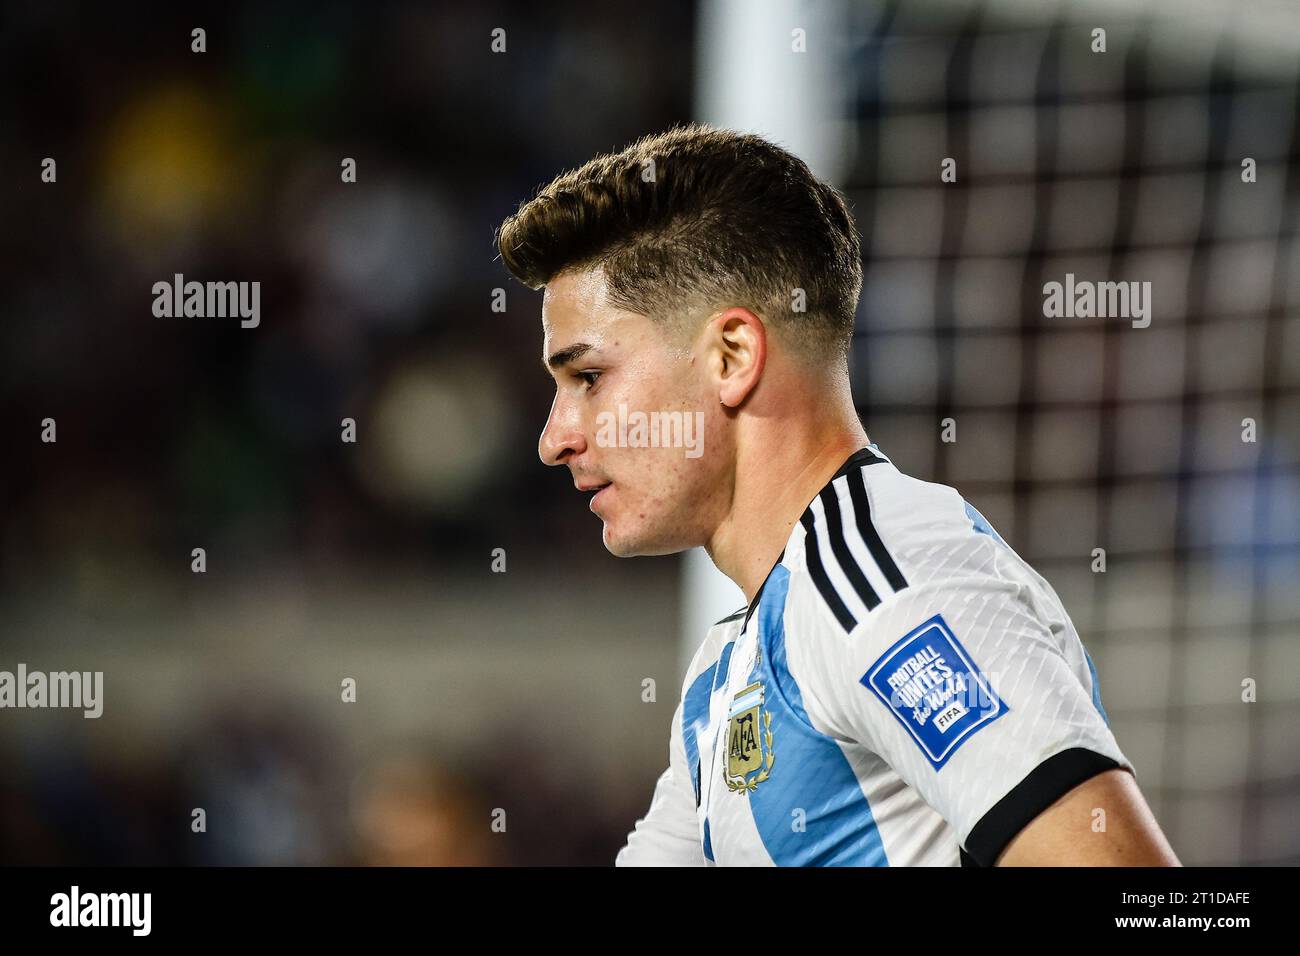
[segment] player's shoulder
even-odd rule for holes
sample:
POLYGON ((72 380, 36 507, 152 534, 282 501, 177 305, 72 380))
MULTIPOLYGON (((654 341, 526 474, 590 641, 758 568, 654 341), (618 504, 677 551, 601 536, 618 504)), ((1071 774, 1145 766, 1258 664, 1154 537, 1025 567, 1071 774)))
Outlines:
POLYGON ((901 593, 942 580, 960 579, 976 589, 990 573, 989 549, 1005 546, 981 515, 953 487, 916 478, 900 470, 874 443, 852 456, 808 506, 793 530, 781 562, 790 572, 786 613, 809 625, 799 629, 804 633, 851 632, 901 593))

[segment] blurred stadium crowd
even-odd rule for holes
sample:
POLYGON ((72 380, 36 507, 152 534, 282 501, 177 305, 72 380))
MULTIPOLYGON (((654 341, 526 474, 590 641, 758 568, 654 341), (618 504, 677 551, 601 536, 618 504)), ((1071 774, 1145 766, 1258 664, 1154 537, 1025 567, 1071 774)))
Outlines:
POLYGON ((0 425, 6 438, 0 604, 5 664, 106 670, 106 715, 98 722, 30 712, 0 721, 0 857, 7 862, 315 863, 365 861, 608 862, 645 797, 671 710, 642 729, 640 679, 655 672, 671 688, 675 653, 672 562, 646 573, 617 568, 568 476, 540 466, 535 443, 552 396, 538 357, 537 294, 511 284, 507 314, 492 312, 492 289, 508 285, 493 246, 493 228, 558 169, 689 116, 691 5, 670 1, 645 18, 634 3, 227 4, 135 11, 56 3, 6 5, 0 50, 5 281, 0 425), (151 314, 151 285, 176 273, 201 280, 261 280, 263 324, 254 330, 217 318, 162 321, 151 314), (636 744, 593 755, 579 690, 590 648, 642 647, 627 657, 625 697, 636 744), (582 596, 642 588, 641 625, 611 627, 610 602, 582 596), (326 733, 344 675, 358 678, 358 709, 326 733), (402 726, 410 741, 380 773, 368 757, 402 726), (208 809, 208 838, 191 835, 189 807, 208 809), (619 763, 619 772, 570 772, 576 760, 619 763), (490 815, 506 808, 507 832, 488 844, 490 815), (207 549, 207 575, 190 574, 191 548, 207 549), (36 441, 43 418, 57 421, 57 445, 36 441), (357 445, 339 441, 344 416, 358 420, 357 445), (507 574, 489 574, 494 547, 507 550, 507 574), (357 160, 357 184, 339 182, 343 157, 357 160), (44 157, 57 159, 57 183, 39 182, 44 157), (422 665, 428 672, 404 694, 395 683, 422 665), (207 52, 191 53, 192 28, 206 27, 207 52), (489 50, 493 28, 506 29, 506 54, 489 50), (424 834, 407 848, 394 832, 424 834))

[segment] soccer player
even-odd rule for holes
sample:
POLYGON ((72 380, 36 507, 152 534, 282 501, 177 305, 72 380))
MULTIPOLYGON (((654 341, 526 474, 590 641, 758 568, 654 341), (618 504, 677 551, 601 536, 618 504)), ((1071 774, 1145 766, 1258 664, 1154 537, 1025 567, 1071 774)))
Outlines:
POLYGON ((712 627, 690 665, 671 727, 668 765, 616 861, 619 865, 1178 865, 1109 727, 1091 660, 1053 588, 1013 551, 956 489, 907 476, 867 437, 851 398, 847 359, 862 279, 859 235, 842 196, 788 152, 756 136, 691 124, 654 135, 560 175, 500 226, 496 243, 514 276, 542 295, 543 360, 557 387, 538 450, 545 464, 566 466, 603 523, 603 543, 617 556, 667 554, 701 545, 750 603, 712 627))

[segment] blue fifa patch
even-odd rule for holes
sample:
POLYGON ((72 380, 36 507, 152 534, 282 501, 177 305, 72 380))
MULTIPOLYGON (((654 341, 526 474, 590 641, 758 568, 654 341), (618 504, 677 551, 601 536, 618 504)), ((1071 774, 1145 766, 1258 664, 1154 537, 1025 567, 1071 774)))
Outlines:
POLYGON ((941 616, 937 614, 899 640, 859 679, 862 684, 875 693, 907 731, 936 770, 940 770, 965 740, 1009 710, 941 616))

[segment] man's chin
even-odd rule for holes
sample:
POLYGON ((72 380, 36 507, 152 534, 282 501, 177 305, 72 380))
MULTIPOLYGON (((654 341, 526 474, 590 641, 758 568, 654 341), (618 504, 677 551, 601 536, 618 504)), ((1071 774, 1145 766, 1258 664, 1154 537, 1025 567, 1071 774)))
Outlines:
POLYGON ((632 557, 641 555, 643 552, 638 548, 639 542, 633 537, 619 534, 611 530, 610 524, 606 522, 603 527, 602 534, 602 542, 609 553, 617 557, 632 557))
POLYGON ((602 541, 607 550, 613 555, 621 558, 641 556, 654 556, 672 554, 689 549, 690 545, 674 545, 668 542, 656 540, 642 536, 623 534, 611 530, 610 524, 606 521, 602 534, 602 541))

